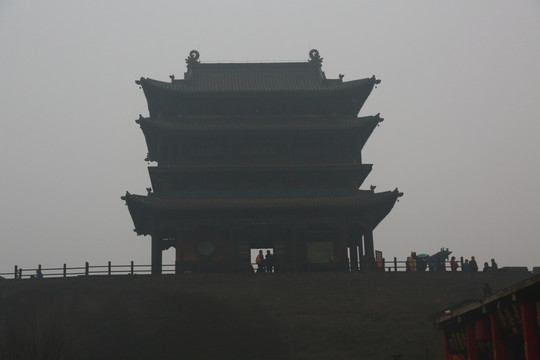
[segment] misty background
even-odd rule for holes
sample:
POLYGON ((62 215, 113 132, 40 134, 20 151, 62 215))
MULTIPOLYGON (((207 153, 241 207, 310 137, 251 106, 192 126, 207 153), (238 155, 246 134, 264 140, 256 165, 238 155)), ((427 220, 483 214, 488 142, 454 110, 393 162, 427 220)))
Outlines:
MULTIPOLYGON (((130 214, 120 197, 127 191, 142 195, 151 184, 147 171, 145 139, 134 119, 149 115, 143 91, 133 82, 142 76, 169 82, 170 73, 182 78, 189 50, 198 49, 203 62, 307 61, 310 48, 319 49, 328 79, 345 73, 344 81, 375 76, 383 81, 372 93, 359 116, 379 114, 385 119, 368 140, 363 152, 363 161, 375 164, 362 189, 376 184, 378 192, 398 188, 405 194, 374 232, 375 246, 388 260, 396 256, 402 261, 412 251, 431 254, 446 246, 458 257, 476 256, 479 265, 494 257, 500 266, 540 266, 540 159, 540 1, 450 1, 270 1, 72 1, 20 2, 0 0, 0 154, 2 199, 0 203, 0 272, 12 272, 13 266, 28 267, 82 266, 87 260, 91 265, 150 263, 150 237, 136 236, 130 214)), ((174 248, 164 253, 164 263, 174 262, 174 248)))

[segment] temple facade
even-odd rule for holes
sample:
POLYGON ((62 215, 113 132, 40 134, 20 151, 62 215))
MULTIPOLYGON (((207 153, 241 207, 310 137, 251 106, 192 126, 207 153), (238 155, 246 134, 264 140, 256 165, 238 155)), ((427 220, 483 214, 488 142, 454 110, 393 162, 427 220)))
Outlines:
POLYGON ((488 284, 484 286, 485 297, 477 301, 471 301, 455 308, 446 310, 444 314, 437 318, 438 328, 444 331, 445 360, 480 360, 484 359, 497 360, 523 359, 528 360, 540 360, 540 273, 494 294, 490 293, 488 284))
POLYGON ((146 195, 125 194, 122 198, 128 206, 137 234, 151 236, 152 274, 161 274, 162 251, 171 247, 176 248, 176 272, 193 271, 251 271, 251 249, 272 248, 275 255, 275 271, 310 271, 366 269, 375 267, 373 231, 393 207, 401 193, 397 190, 375 193, 374 188, 359 190, 373 165, 362 163, 361 150, 375 128, 383 119, 379 115, 358 117, 359 112, 378 80, 374 77, 359 80, 327 79, 322 69, 322 59, 317 50, 311 50, 307 62, 267 63, 200 63, 198 51, 192 50, 186 60, 187 68, 183 78, 164 82, 146 78, 137 80, 147 99, 149 115, 136 120, 144 134, 148 150, 147 161, 157 164, 148 168, 152 186, 146 195))

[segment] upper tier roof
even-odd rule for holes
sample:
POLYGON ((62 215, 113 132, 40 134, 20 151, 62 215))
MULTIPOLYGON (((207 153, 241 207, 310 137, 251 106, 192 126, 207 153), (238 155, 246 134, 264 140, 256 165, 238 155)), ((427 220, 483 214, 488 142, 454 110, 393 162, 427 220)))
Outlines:
POLYGON ((152 88, 190 94, 211 94, 272 93, 276 94, 283 93, 322 93, 340 91, 347 89, 363 88, 371 90, 372 86, 380 81, 374 77, 358 80, 343 82, 342 76, 338 79, 327 79, 321 68, 321 59, 315 49, 310 52, 311 61, 303 62, 266 63, 202 63, 198 62, 199 54, 194 49, 186 59, 188 70, 184 75, 184 79, 176 80, 171 76, 173 82, 163 82, 146 78, 142 78, 136 82, 144 87, 146 92, 152 88))
POLYGON ((184 75, 184 79, 176 80, 172 74, 170 83, 142 77, 135 82, 142 87, 147 100, 150 115, 158 118, 170 116, 202 115, 259 114, 342 114, 357 115, 376 84, 381 82, 374 77, 344 82, 341 74, 338 79, 327 79, 321 68, 322 60, 314 49, 310 53, 311 60, 303 62, 263 63, 202 63, 198 62, 199 54, 193 50, 187 60, 187 71, 184 75))
POLYGON ((279 64, 200 64, 196 68, 202 68, 201 72, 196 70, 193 75, 187 79, 165 82, 143 77, 136 82, 144 87, 145 92, 155 90, 170 91, 194 95, 205 94, 228 94, 232 95, 239 94, 261 93, 268 94, 290 94, 298 93, 319 94, 337 92, 345 90, 371 90, 374 85, 379 82, 375 77, 344 82, 338 79, 330 80, 324 78, 324 74, 308 63, 281 63, 279 64))

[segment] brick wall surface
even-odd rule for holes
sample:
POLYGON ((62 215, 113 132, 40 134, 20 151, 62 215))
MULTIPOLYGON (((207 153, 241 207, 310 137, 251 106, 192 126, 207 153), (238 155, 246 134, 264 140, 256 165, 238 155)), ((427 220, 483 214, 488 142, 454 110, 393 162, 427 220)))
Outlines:
POLYGON ((472 273, 429 273, 350 273, 198 274, 151 276, 97 276, 57 279, 3 281, 0 285, 0 358, 15 358, 23 356, 48 356, 70 359, 171 359, 175 358, 206 359, 392 359, 394 354, 402 354, 401 359, 441 359, 443 352, 442 334, 435 328, 434 316, 449 307, 484 296, 482 290, 486 283, 495 291, 511 285, 530 275, 522 272, 472 273))

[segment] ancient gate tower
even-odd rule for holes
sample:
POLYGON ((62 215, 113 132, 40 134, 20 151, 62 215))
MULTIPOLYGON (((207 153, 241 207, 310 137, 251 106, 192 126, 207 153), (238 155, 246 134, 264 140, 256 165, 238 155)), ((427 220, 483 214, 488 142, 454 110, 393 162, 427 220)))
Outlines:
POLYGON ((157 164, 148 168, 152 186, 147 195, 126 194, 122 198, 128 206, 137 235, 151 235, 152 273, 161 274, 163 249, 176 248, 176 271, 250 271, 250 249, 274 248, 277 271, 308 271, 349 268, 370 268, 374 266, 373 230, 390 211, 401 194, 398 190, 375 193, 374 189, 358 190, 373 167, 362 163, 361 150, 375 127, 383 120, 379 115, 358 117, 359 112, 378 80, 374 77, 359 80, 327 79, 321 68, 322 60, 317 50, 311 50, 307 62, 267 63, 200 63, 198 51, 192 50, 186 60, 187 68, 183 78, 165 82, 144 78, 137 81, 144 91, 148 103, 149 117, 140 117, 137 121, 145 136, 148 149, 148 160, 157 164))

